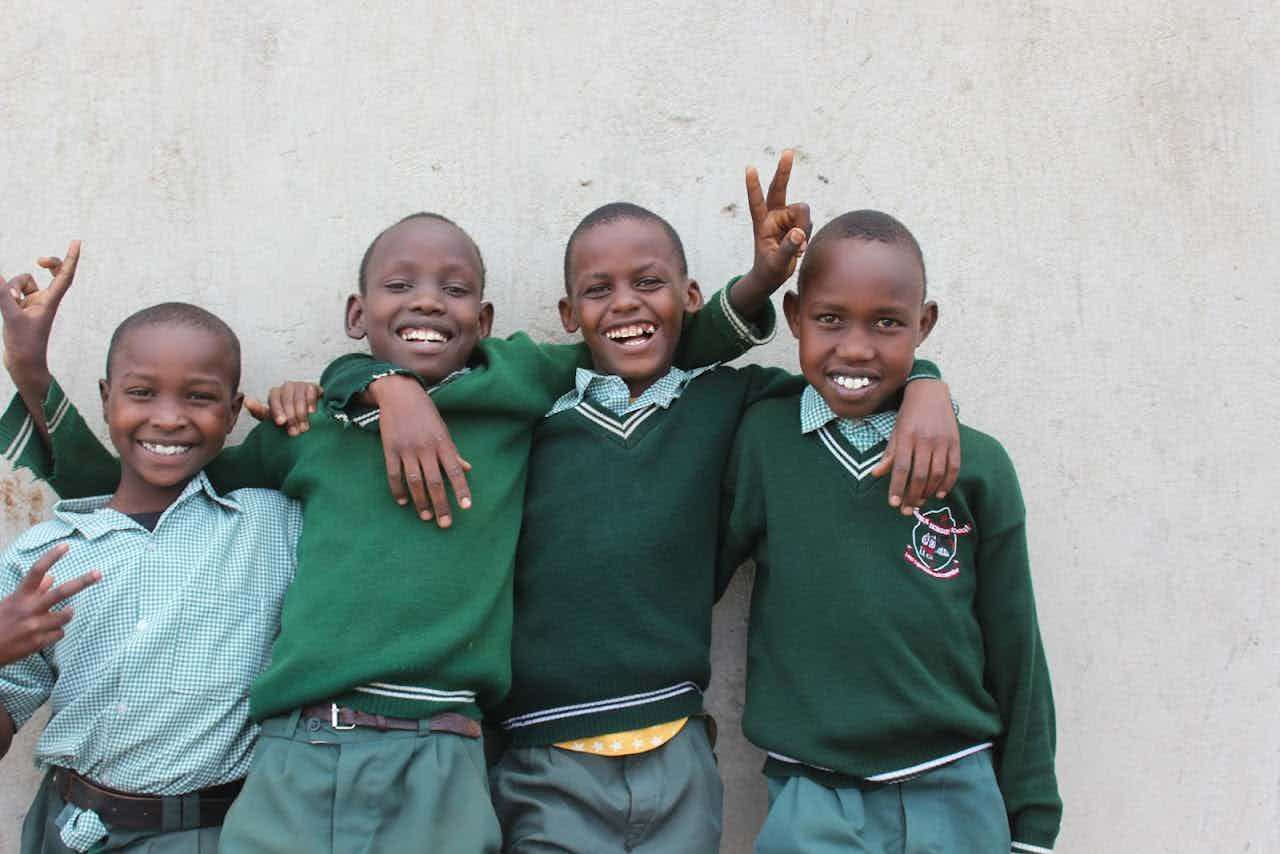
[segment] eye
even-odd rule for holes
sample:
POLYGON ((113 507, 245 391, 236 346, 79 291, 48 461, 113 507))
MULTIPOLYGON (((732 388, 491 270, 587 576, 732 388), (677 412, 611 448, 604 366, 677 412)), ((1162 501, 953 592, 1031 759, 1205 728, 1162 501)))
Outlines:
POLYGON ((644 290, 650 290, 658 288, 664 284, 662 280, 655 277, 646 277, 639 280, 634 284, 636 288, 644 290))
POLYGON ((405 280, 396 279, 385 282, 383 286, 384 289, 395 292, 403 291, 412 288, 413 284, 405 280))
POLYGON ((608 294, 610 290, 608 284, 602 282, 590 285, 582 292, 584 297, 595 298, 604 296, 608 294))
POLYGON ((458 298, 464 298, 469 296, 472 291, 470 286, 465 283, 446 283, 442 289, 447 296, 458 298))
POLYGON ((188 394, 189 399, 202 403, 215 402, 219 399, 217 395, 211 392, 198 391, 194 391, 188 394))
POLYGON ((883 317, 876 320, 873 325, 878 329, 885 330, 899 328, 906 326, 902 322, 894 318, 883 317))
POLYGON ((153 394, 151 389, 144 387, 131 387, 125 389, 125 394, 131 398, 142 399, 150 398, 153 394))
POLYGON ((840 322, 840 318, 837 314, 829 313, 818 314, 815 318, 819 324, 826 325, 838 325, 840 322))

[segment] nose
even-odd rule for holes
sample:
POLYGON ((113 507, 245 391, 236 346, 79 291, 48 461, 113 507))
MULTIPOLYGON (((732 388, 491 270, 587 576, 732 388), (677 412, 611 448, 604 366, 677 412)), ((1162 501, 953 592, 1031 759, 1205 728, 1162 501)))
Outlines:
POLYGON ((425 314, 436 314, 443 313, 444 309, 441 289, 437 285, 425 283, 414 287, 410 303, 410 308, 425 314))
POLYGON ((181 401, 169 398, 161 398, 151 410, 150 419, 153 426, 158 429, 168 431, 177 431, 187 425, 189 419, 181 401))
POLYGON ((870 361, 875 355, 875 348, 869 333, 852 325, 840 339, 836 347, 837 354, 841 359, 851 362, 870 361))
POLYGON ((634 310, 641 304, 636 291, 628 284, 622 283, 614 287, 610 308, 617 313, 622 313, 634 310))

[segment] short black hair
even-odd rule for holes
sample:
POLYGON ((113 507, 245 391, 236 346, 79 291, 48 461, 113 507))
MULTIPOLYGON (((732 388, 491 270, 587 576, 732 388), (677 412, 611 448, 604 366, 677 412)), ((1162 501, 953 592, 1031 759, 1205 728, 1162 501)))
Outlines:
POLYGON ((385 228, 376 235, 363 254, 358 273, 358 289, 361 294, 366 293, 367 283, 367 269, 373 251, 378 243, 387 232, 406 222, 418 219, 427 219, 437 221, 452 226, 464 235, 476 253, 480 268, 480 281, 481 295, 483 296, 486 274, 486 269, 482 253, 478 245, 468 232, 451 219, 435 212, 419 211, 405 216, 385 228))
POLYGON ((623 219, 647 220, 658 223, 663 229, 673 245, 678 261, 679 271, 682 276, 688 276, 688 265, 682 241, 674 228, 666 219, 643 207, 630 202, 613 202, 597 208, 586 215, 573 230, 566 245, 564 257, 564 275, 566 291, 570 290, 570 260, 573 247, 576 241, 583 233, 597 226, 623 219))
POLYGON ((910 250, 919 262, 924 286, 922 300, 927 292, 927 276, 922 250, 917 240, 905 225, 891 215, 875 210, 866 209, 847 212, 836 217, 822 227, 810 240, 798 274, 797 284, 800 292, 818 271, 818 249, 828 242, 841 239, 857 239, 902 245, 910 250))
POLYGON ((145 326, 174 326, 206 330, 223 339, 224 347, 231 357, 232 365, 232 391, 238 390, 241 370, 241 352, 239 339, 229 325, 212 313, 192 304, 180 302, 165 302, 135 312, 118 325, 111 336, 106 359, 106 377, 110 378, 115 353, 130 332, 145 326))

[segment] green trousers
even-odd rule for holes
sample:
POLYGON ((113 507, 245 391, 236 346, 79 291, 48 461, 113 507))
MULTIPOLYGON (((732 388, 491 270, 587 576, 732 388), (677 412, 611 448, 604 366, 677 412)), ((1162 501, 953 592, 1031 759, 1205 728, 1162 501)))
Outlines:
POLYGON ((755 845, 756 854, 915 854, 1007 854, 1010 850, 1010 834, 1005 806, 992 769, 990 751, 982 751, 902 783, 866 789, 826 787, 805 777, 768 778, 770 808, 755 845))
POLYGON ((489 797, 481 740, 451 734, 429 732, 424 721, 421 731, 333 730, 326 721, 294 714, 265 720, 244 788, 226 817, 221 840, 221 854, 409 854, 414 851, 447 854, 488 854, 499 851, 500 831, 489 797))
MULTIPOLYGON (((91 854, 118 852, 130 854, 216 854, 219 843, 219 826, 185 831, 153 832, 109 830, 109 835, 90 849, 91 854)), ((52 770, 45 775, 24 821, 20 854, 75 854, 74 850, 62 843, 57 819, 66 805, 52 784, 52 770)))
POLYGON ((581 854, 714 854, 718 851, 721 828, 723 790, 706 724, 695 717, 670 742, 655 750, 631 756, 611 757, 574 752, 554 747, 509 748, 490 772, 494 806, 503 827, 503 851, 512 854, 542 854, 546 852, 581 854))

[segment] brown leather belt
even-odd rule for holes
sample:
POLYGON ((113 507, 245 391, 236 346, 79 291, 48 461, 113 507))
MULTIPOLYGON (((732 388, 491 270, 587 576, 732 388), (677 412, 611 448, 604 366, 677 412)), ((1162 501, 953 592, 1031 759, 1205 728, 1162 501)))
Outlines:
POLYGON ((128 830, 186 830, 220 825, 243 784, 242 779, 179 796, 162 796, 127 793, 98 785, 69 769, 54 767, 53 782, 55 789, 64 801, 94 812, 108 825, 128 830))
MULTIPOLYGON (((321 719, 337 730, 347 730, 359 727, 381 730, 419 731, 422 723, 416 719, 397 718, 366 713, 350 708, 341 707, 331 703, 302 708, 302 717, 321 719)), ((459 713, 445 712, 426 719, 427 731, 450 733, 469 738, 480 738, 482 731, 479 723, 459 713)))

